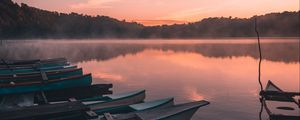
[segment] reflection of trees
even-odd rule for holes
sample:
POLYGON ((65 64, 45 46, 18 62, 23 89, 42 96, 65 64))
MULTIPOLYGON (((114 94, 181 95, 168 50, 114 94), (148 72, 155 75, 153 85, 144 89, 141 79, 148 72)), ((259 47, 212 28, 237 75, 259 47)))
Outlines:
MULTIPOLYGON (((256 44, 136 44, 114 43, 52 43, 43 42, 39 43, 20 43, 8 44, 5 46, 0 47, 1 58, 10 59, 23 59, 46 58, 61 57, 65 57, 74 62, 80 62, 92 60, 106 60, 121 56, 125 56, 129 54, 136 54, 146 49, 152 49, 164 51, 185 52, 198 53, 204 56, 208 57, 225 58, 230 57, 249 56, 254 58, 258 58, 258 53, 256 44)), ((267 60, 276 61, 291 62, 295 62, 299 61, 299 45, 296 43, 265 43, 262 45, 263 53, 263 58, 267 60)))

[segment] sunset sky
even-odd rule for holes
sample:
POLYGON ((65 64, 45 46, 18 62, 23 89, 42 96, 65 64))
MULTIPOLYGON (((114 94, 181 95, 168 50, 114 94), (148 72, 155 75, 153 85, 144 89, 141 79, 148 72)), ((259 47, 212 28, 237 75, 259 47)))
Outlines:
POLYGON ((133 21, 139 22, 145 25, 155 25, 181 23, 193 22, 198 21, 204 18, 211 17, 222 17, 220 16, 228 17, 228 16, 245 18, 250 17, 254 15, 261 15, 267 13, 275 12, 292 11, 299 11, 299 0, 12 0, 18 3, 25 3, 31 6, 47 10, 54 11, 69 13, 72 12, 80 13, 90 15, 103 15, 112 17, 120 20, 133 21))

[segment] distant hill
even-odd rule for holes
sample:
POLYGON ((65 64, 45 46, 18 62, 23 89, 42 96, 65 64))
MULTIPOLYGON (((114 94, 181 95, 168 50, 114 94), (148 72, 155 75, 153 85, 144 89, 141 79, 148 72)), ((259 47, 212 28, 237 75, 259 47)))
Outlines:
POLYGON ((167 25, 148 27, 142 25, 135 22, 120 21, 116 19, 105 16, 96 16, 96 17, 74 13, 66 14, 64 13, 52 12, 32 7, 25 4, 18 5, 10 0, 0 0, 0 39, 7 39, 42 38, 196 38, 217 37, 215 38, 224 37, 254 37, 255 35, 253 28, 253 21, 255 17, 257 17, 259 24, 259 31, 262 37, 299 37, 300 30, 299 17, 299 12, 293 12, 273 13, 260 16, 254 16, 248 19, 242 18, 221 17, 209 18, 204 19, 198 22, 178 25, 167 25))

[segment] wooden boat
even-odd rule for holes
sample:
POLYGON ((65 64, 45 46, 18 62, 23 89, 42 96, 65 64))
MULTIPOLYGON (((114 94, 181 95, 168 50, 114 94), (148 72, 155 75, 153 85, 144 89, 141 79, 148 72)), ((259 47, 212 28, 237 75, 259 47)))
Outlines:
POLYGON ((270 81, 268 81, 267 85, 264 91, 261 92, 261 94, 264 99, 262 102, 264 107, 269 115, 271 120, 299 120, 300 118, 300 107, 298 101, 300 100, 295 100, 293 97, 297 95, 299 95, 299 93, 295 92, 286 92, 282 90, 270 81))
MULTIPOLYGON (((26 120, 28 119, 41 120, 53 118, 57 118, 58 117, 62 118, 67 115, 73 115, 72 117, 76 118, 74 119, 79 119, 81 115, 82 117, 84 113, 84 112, 89 110, 89 108, 81 103, 79 102, 68 102, 66 103, 54 104, 50 104, 37 106, 23 107, 14 109, 10 111, 0 112, 0 116, 1 120, 26 120)), ((63 118, 67 119, 67 117, 65 117, 63 118)))
POLYGON ((24 94, 24 93, 19 94, 15 94, 5 95, 0 96, 0 107, 2 103, 3 104, 7 105, 12 104, 16 105, 20 103, 19 101, 23 102, 25 101, 27 101, 23 99, 29 99, 33 100, 30 102, 33 104, 46 104, 49 102, 61 101, 65 101, 69 100, 69 98, 81 99, 90 98, 98 96, 100 96, 108 94, 112 94, 112 91, 109 89, 112 88, 112 84, 93 84, 95 85, 87 86, 75 87, 59 89, 55 90, 38 91, 24 94), (33 98, 28 98, 31 97, 33 98))
POLYGON ((69 100, 69 98, 81 99, 92 98, 96 97, 97 96, 102 96, 108 94, 112 94, 112 92, 110 89, 114 85, 110 84, 96 84, 89 86, 85 86, 66 88, 62 89, 54 90, 41 91, 35 92, 35 101, 38 102, 45 102, 43 96, 45 96, 47 102, 64 101, 69 100), (45 95, 42 95, 43 93, 45 95), (41 93, 42 91, 42 94, 41 93))
POLYGON ((13 108, 20 107, 38 105, 48 104, 50 102, 60 101, 69 100, 69 98, 82 99, 105 95, 110 94, 113 92, 109 89, 112 88, 112 84, 95 84, 95 85, 79 87, 66 88, 57 90, 55 90, 39 91, 30 93, 14 94, 0 96, 0 111, 6 111, 13 108))
POLYGON ((88 74, 84 75, 73 76, 66 78, 54 79, 50 81, 40 81, 24 82, 13 84, 0 84, 0 95, 10 94, 25 93, 37 91, 50 90, 54 90, 58 89, 76 87, 83 86, 87 86, 91 85, 92 79, 91 74, 88 74))
MULTIPOLYGON (((100 118, 104 116, 101 115, 106 112, 118 114, 122 113, 122 114, 130 112, 132 113, 135 112, 135 113, 139 112, 152 110, 157 109, 162 109, 168 107, 170 107, 175 104, 173 104, 174 99, 173 98, 169 98, 165 99, 157 100, 141 103, 135 104, 123 106, 121 106, 110 108, 98 110, 92 110, 88 112, 92 112, 94 115, 92 116, 89 115, 91 114, 86 114, 80 119, 91 119, 95 120, 95 119, 99 119, 98 116, 98 114, 100 118), (92 117, 94 116, 94 118, 92 117)), ((65 115, 59 118, 55 118, 58 119, 66 119, 66 118, 70 119, 74 119, 78 118, 78 116, 74 117, 74 115, 68 115, 70 116, 65 115)))
POLYGON ((204 101, 199 101, 187 103, 176 105, 169 107, 158 109, 146 110, 141 112, 137 112, 131 113, 126 114, 112 115, 108 113, 105 113, 103 117, 99 118, 101 120, 189 120, 197 110, 201 107, 205 106, 209 104, 209 102, 202 100, 204 101))
POLYGON ((103 117, 103 115, 99 115, 92 111, 86 106, 81 103, 82 102, 76 101, 78 102, 68 102, 64 103, 50 104, 38 106, 24 107, 0 113, 0 118, 4 120, 21 119, 56 119, 65 120, 70 119, 93 120, 149 120, 185 120, 190 119, 197 110, 201 107, 210 104, 206 101, 200 101, 171 106, 162 107, 158 107, 151 109, 146 109, 141 111, 124 114, 120 114, 112 115, 106 112, 103 117))
POLYGON ((58 61, 60 62, 46 63, 40 63, 32 64, 16 65, 10 65, 8 64, 4 65, 0 65, 0 69, 19 69, 34 68, 48 67, 61 66, 70 65, 70 63, 66 61, 58 61))
POLYGON ((29 66, 19 66, 19 67, 7 65, 8 66, 0 66, 0 70, 2 71, 3 70, 11 70, 26 69, 40 69, 52 67, 56 67, 67 66, 71 64, 67 62, 68 63, 57 63, 49 65, 37 64, 36 64, 29 66))
POLYGON ((162 108, 169 107, 173 105, 174 105, 174 98, 167 98, 165 99, 155 100, 142 103, 134 104, 130 105, 120 106, 110 108, 102 109, 93 110, 95 113, 100 114, 108 113, 113 114, 127 113, 131 112, 135 112, 139 111, 139 112, 152 109, 162 108))
POLYGON ((3 83, 9 83, 13 82, 15 83, 22 82, 35 81, 48 80, 62 78, 68 77, 76 75, 82 75, 83 73, 82 69, 80 68, 75 68, 73 69, 57 70, 53 71, 41 72, 30 73, 22 74, 16 74, 0 75, 0 84, 3 83))
POLYGON ((68 65, 66 66, 56 66, 52 67, 36 68, 20 69, 8 69, 0 70, 0 75, 7 74, 11 74, 26 73, 30 73, 35 72, 42 71, 46 72, 44 71, 60 70, 75 68, 77 68, 77 66, 75 65, 68 65))
POLYGON ((7 60, 1 59, 0 61, 0 65, 25 65, 40 64, 54 63, 61 62, 67 62, 66 58, 54 58, 52 59, 46 59, 42 60, 38 59, 30 60, 7 60))
MULTIPOLYGON (((104 111, 109 111, 109 108, 115 108, 121 106, 124 110, 125 106, 127 106, 132 104, 139 103, 143 101, 145 97, 145 90, 139 90, 141 91, 137 91, 126 93, 119 94, 100 96, 96 97, 87 99, 78 100, 78 101, 74 99, 73 98, 68 101, 50 102, 49 104, 55 105, 58 104, 62 105, 70 102, 79 102, 86 106, 92 110, 97 110, 101 109, 104 111)), ((80 114, 72 112, 69 114, 64 114, 58 113, 53 109, 52 109, 55 114, 56 115, 42 114, 38 114, 26 115, 22 117, 18 117, 18 119, 33 118, 37 117, 57 119, 68 119, 72 118, 73 119, 79 117, 80 114)), ((144 105, 146 107, 142 108, 138 105, 132 106, 132 108, 136 108, 138 111, 139 106, 141 110, 145 109, 149 109, 157 107, 162 106, 168 103, 170 101, 163 100, 154 104, 156 103, 149 103, 149 105, 148 106, 144 105)), ((24 107, 19 108, 21 107, 16 107, 18 108, 12 108, 4 111, 4 113, 9 112, 19 111, 20 112, 22 111, 24 107), (17 110, 20 109, 22 109, 21 110, 17 110)), ((37 112, 38 111, 42 110, 47 111, 44 107, 46 105, 38 105, 43 107, 40 109, 37 107, 31 106, 29 107, 25 107, 29 109, 30 110, 34 108, 37 112)), ((50 109, 47 113, 52 113, 50 109)), ((117 111, 116 109, 112 109, 112 111, 117 111)), ((0 113, 0 118, 1 116, 1 111, 0 113)), ((18 114, 17 112, 14 114, 18 114)), ((9 116, 5 116, 8 117, 9 119, 9 116)))
POLYGON ((82 101, 87 101, 82 103, 84 104, 87 105, 92 109, 90 110, 97 110, 102 109, 115 107, 120 106, 129 105, 142 102, 145 98, 145 90, 139 90, 141 91, 136 91, 127 93, 115 94, 102 96, 100 100, 99 98, 83 99, 82 101))
MULTIPOLYGON (((93 110, 97 110, 111 108, 119 106, 124 106, 139 103, 143 102, 143 101, 145 98, 145 90, 138 90, 140 91, 136 91, 125 93, 116 94, 100 96, 84 99, 79 100, 84 104, 90 107, 92 111, 93 110)), ((52 102, 49 104, 53 104, 67 102, 69 101, 59 101, 57 102, 52 102)))

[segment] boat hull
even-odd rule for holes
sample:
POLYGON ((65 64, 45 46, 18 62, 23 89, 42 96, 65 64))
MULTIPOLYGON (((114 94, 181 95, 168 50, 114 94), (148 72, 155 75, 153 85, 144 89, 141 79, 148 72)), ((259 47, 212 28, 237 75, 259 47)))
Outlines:
POLYGON ((51 81, 44 83, 42 82, 34 84, 21 85, 13 86, 13 85, 6 87, 1 87, 0 90, 0 95, 11 94, 25 93, 39 91, 54 90, 66 88, 76 87, 83 86, 87 86, 91 85, 92 81, 92 79, 91 74, 86 74, 88 75, 76 76, 68 78, 64 78, 63 80, 51 81))
POLYGON ((142 102, 145 98, 145 92, 144 90, 139 92, 138 92, 135 94, 130 95, 125 97, 120 97, 122 98, 108 100, 108 101, 90 104, 87 103, 86 105, 90 106, 91 110, 97 110, 102 109, 111 108, 119 106, 124 106, 138 103, 142 102))
POLYGON ((66 66, 61 66, 49 67, 41 68, 33 69, 35 68, 25 69, 11 69, 13 70, 8 69, 0 70, 0 75, 3 74, 14 74, 25 73, 29 73, 41 71, 46 71, 57 70, 61 70, 68 69, 77 68, 77 66, 73 65, 70 65, 66 66))
MULTIPOLYGON (((14 75, 17 77, 10 77, 13 75, 6 75, 2 77, 0 74, 0 83, 5 83, 16 82, 14 83, 21 82, 35 81, 39 81, 43 80, 42 75, 40 72, 39 73, 33 74, 25 74, 18 76, 19 75, 14 75)), ((64 70, 55 72, 45 72, 45 76, 46 75, 48 80, 62 78, 70 77, 71 76, 82 75, 83 73, 82 69, 66 69, 68 70, 64 70)))
POLYGON ((152 101, 147 102, 143 103, 133 104, 134 105, 119 106, 110 108, 94 110, 94 112, 100 115, 105 113, 116 114, 121 114, 132 112, 139 112, 147 110, 163 108, 172 106, 173 104, 174 106, 174 99, 172 98, 167 98, 169 99, 164 99, 152 101))

